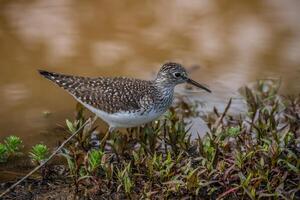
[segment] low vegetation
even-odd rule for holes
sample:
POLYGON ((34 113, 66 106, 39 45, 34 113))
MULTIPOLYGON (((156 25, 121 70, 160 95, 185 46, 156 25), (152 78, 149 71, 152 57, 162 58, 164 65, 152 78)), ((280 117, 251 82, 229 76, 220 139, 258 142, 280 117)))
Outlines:
MULTIPOLYGON (((201 117, 206 121, 209 130, 203 137, 192 140, 189 129, 191 125, 186 119, 195 114, 195 105, 185 101, 180 101, 160 120, 139 128, 128 129, 124 132, 114 132, 107 140, 103 138, 105 133, 97 134, 97 127, 90 123, 62 150, 59 157, 65 158, 65 173, 57 173, 53 170, 45 170, 42 174, 43 180, 29 180, 17 189, 9 193, 7 197, 23 196, 27 198, 29 193, 34 197, 56 199, 64 195, 69 198, 92 199, 151 199, 174 198, 225 199, 300 199, 300 96, 284 96, 278 95, 278 85, 272 81, 259 81, 253 89, 246 88, 242 90, 247 106, 247 112, 240 114, 229 114, 231 103, 230 99, 224 111, 220 112, 215 108, 213 112, 201 117)), ((49 153, 49 149, 44 145, 38 144, 31 149, 30 156, 33 162, 38 164, 44 161, 49 153)), ((71 134, 77 131, 86 120, 82 108, 78 108, 78 113, 74 121, 67 120, 67 129, 71 134)), ((10 146, 7 141, 0 145, 0 160, 4 162, 11 154, 12 149, 18 152, 21 142, 13 142, 10 146)), ((49 163, 45 168, 54 168, 53 164, 49 163)))
POLYGON ((19 137, 15 136, 9 136, 4 139, 4 144, 0 143, 0 163, 6 163, 9 158, 14 156, 22 154, 21 153, 22 145, 22 141, 19 137))

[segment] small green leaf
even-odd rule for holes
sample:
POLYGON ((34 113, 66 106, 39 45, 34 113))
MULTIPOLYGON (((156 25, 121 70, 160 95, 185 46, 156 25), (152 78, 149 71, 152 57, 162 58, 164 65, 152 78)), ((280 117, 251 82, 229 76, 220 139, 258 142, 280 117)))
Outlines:
POLYGON ((5 144, 8 152, 11 153, 15 153, 19 151, 22 147, 22 141, 19 137, 15 136, 12 135, 12 136, 7 137, 4 141, 5 144))
POLYGON ((88 155, 89 171, 91 172, 93 171, 101 165, 101 161, 104 154, 103 151, 94 149, 90 151, 88 155))
POLYGON ((6 146, 6 145, 0 143, 0 163, 5 162, 6 162, 8 156, 8 152, 6 146))
POLYGON ((34 163, 38 163, 39 164, 43 162, 48 156, 49 152, 49 150, 47 146, 43 144, 38 144, 34 146, 33 146, 31 151, 29 153, 31 158, 34 163))
POLYGON ((72 122, 67 119, 66 118, 66 123, 68 128, 71 133, 77 132, 76 131, 76 129, 72 122))

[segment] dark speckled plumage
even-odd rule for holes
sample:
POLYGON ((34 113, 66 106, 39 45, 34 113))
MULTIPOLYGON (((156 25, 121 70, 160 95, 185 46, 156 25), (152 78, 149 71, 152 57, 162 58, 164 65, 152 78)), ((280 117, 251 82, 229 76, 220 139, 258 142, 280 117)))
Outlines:
POLYGON ((67 75, 40 70, 39 71, 41 75, 52 81, 67 91, 77 99, 82 102, 90 105, 95 108, 110 114, 124 111, 132 113, 133 112, 147 113, 154 109, 162 111, 166 110, 171 105, 173 98, 173 90, 176 85, 182 83, 187 82, 187 74, 184 68, 180 64, 174 63, 165 63, 158 73, 156 79, 148 81, 130 78, 117 77, 115 78, 107 78, 103 77, 93 78, 84 77, 67 75))
POLYGON ((39 71, 42 75, 51 80, 64 89, 83 102, 108 113, 113 113, 121 111, 135 111, 139 110, 143 108, 145 109, 155 101, 160 92, 156 89, 151 81, 140 80, 136 79, 119 77, 111 78, 97 77, 99 78, 91 78, 75 76, 66 75, 43 71, 39 71))

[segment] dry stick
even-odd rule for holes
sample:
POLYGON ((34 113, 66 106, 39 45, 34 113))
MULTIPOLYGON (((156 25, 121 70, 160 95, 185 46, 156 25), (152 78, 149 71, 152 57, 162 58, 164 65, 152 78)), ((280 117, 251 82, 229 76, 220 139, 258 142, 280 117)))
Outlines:
POLYGON ((223 119, 226 115, 230 107, 232 102, 232 98, 230 98, 230 99, 221 117, 220 119, 219 117, 219 120, 216 126, 217 129, 221 124, 223 120, 223 119))
POLYGON ((11 186, 0 195, 0 199, 1 198, 5 195, 22 182, 29 177, 43 166, 57 154, 64 146, 65 145, 75 136, 78 132, 90 122, 91 122, 92 125, 96 120, 97 118, 95 117, 92 122, 90 118, 75 132, 59 146, 49 157, 46 161, 42 163, 31 171, 25 176, 17 182, 11 186))

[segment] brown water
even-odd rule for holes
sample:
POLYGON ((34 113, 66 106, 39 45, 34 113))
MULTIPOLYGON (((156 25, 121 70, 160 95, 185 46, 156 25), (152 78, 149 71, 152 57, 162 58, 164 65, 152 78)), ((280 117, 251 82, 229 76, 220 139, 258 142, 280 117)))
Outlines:
MULTIPOLYGON (((176 1, 172 0, 158 1, 86 1, 64 0, 0 0, 0 139, 12 134, 21 136, 28 146, 41 141, 51 145, 56 144, 60 134, 54 129, 59 124, 64 124, 64 120, 73 116, 75 101, 65 92, 39 76, 36 70, 40 68, 58 72, 89 76, 129 76, 151 79, 164 61, 178 61, 189 67, 197 63, 202 67, 191 74, 194 79, 207 84, 213 90, 212 94, 196 91, 187 94, 206 102, 206 111, 213 106, 223 107, 231 96, 236 97, 233 109, 242 110, 242 104, 237 91, 239 87, 261 78, 281 78, 283 83, 282 92, 294 93, 300 91, 300 0, 251 0, 247 1, 203 0, 176 1)), ((181 93, 186 93, 182 88, 181 93)))

